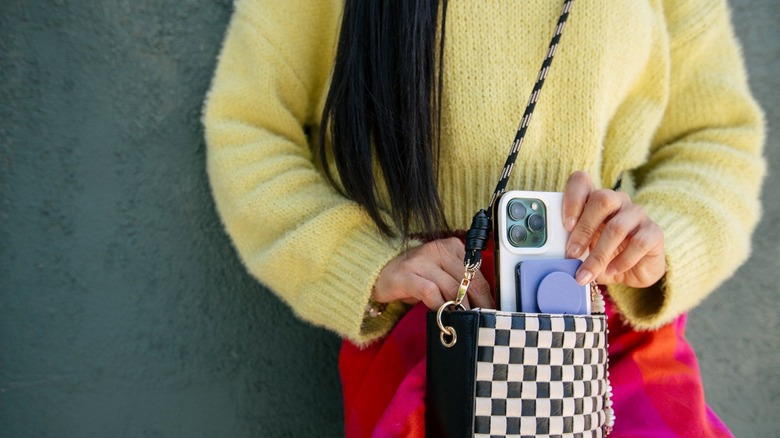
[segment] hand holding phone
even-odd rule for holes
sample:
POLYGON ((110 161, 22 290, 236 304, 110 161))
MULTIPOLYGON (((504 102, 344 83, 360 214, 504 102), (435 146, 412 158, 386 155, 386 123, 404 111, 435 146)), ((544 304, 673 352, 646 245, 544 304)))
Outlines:
POLYGON ((666 263, 663 232, 642 207, 633 203, 627 194, 613 190, 596 190, 589 176, 584 171, 573 172, 567 182, 564 197, 563 215, 566 228, 570 233, 566 256, 570 258, 580 257, 585 260, 576 277, 583 284, 595 279, 601 284, 621 283, 632 287, 643 288, 651 286, 659 281, 666 272, 666 263), (585 251, 590 248, 590 255, 585 258, 585 251))

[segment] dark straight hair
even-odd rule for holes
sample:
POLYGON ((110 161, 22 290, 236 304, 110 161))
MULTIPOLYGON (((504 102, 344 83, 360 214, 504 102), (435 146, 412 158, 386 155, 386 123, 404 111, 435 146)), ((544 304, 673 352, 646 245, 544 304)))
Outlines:
POLYGON ((432 234, 448 229, 437 187, 437 168, 440 132, 443 54, 447 0, 441 0, 442 22, 438 27, 439 0, 346 0, 332 80, 324 109, 319 137, 320 157, 328 179, 338 190, 362 206, 385 236, 395 236, 394 228, 407 238, 411 230, 432 234), (389 198, 389 205, 382 205, 379 199, 379 183, 374 174, 375 164, 379 167, 389 198), (337 185, 328 165, 328 151, 332 154, 343 190, 337 185), (325 141, 328 131, 332 140, 331 147, 327 149, 325 141))

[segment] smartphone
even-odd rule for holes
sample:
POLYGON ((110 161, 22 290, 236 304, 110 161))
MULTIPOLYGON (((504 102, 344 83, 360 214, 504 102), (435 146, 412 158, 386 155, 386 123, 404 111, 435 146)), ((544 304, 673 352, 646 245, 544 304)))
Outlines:
POLYGON ((533 259, 564 259, 569 233, 564 229, 562 216, 563 192, 509 191, 504 193, 496 204, 494 212, 495 265, 497 282, 497 301, 501 311, 522 311, 518 301, 516 267, 523 261, 533 259))

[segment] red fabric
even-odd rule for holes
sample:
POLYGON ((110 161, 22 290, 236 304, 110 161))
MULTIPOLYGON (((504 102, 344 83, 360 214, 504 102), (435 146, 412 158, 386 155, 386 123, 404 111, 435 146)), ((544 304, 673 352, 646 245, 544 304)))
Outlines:
MULTIPOLYGON (((694 352, 685 339, 685 315, 655 331, 636 332, 623 323, 613 304, 607 298, 610 372, 616 423, 611 437, 729 437, 734 436, 706 404, 697 361, 694 352)), ((343 342, 339 363, 343 388, 346 437, 424 437, 425 353, 425 317, 428 309, 419 304, 405 315, 386 337, 361 350, 347 341, 343 342)), ((493 286, 492 247, 485 251, 482 272, 493 286)))

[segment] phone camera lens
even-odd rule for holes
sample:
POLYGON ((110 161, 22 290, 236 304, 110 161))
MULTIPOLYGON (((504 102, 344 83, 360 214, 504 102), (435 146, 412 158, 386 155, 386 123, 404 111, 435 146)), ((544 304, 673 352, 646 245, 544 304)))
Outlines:
POLYGON ((523 243, 526 239, 528 234, 524 226, 520 225, 514 225, 509 228, 509 239, 512 244, 517 246, 523 243))
POLYGON ((526 208, 521 201, 515 200, 509 203, 508 209, 509 215, 513 220, 520 221, 525 217, 527 212, 526 208))
POLYGON ((532 232, 537 233, 543 230, 545 225, 545 220, 541 215, 537 214, 533 214, 528 217, 527 223, 528 227, 532 232))

